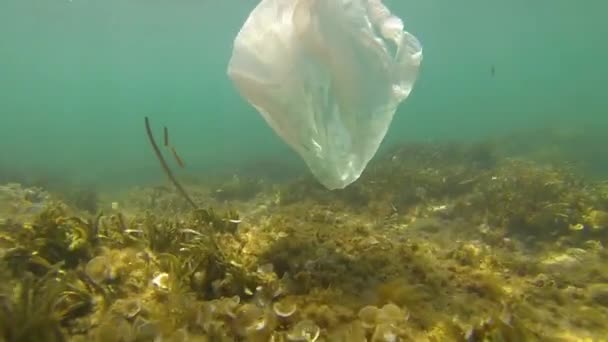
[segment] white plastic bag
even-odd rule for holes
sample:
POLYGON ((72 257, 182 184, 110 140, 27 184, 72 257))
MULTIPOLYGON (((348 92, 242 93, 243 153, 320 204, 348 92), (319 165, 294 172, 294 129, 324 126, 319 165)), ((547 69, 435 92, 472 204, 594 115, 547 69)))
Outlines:
POLYGON ((242 96, 258 110, 267 122, 284 141, 300 154, 318 180, 329 189, 343 188, 357 180, 383 140, 399 103, 408 97, 416 79, 422 56, 422 47, 414 36, 404 31, 401 19, 392 15, 380 0, 262 0, 250 14, 234 41, 234 48, 227 72, 242 96))

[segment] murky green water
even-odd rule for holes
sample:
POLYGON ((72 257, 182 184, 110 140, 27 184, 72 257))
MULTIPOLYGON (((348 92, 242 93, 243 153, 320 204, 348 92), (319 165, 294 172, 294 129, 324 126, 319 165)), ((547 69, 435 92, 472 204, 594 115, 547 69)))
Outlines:
POLYGON ((234 38, 256 0, 0 0, 0 337, 2 341, 331 341, 604 341, 608 333, 608 153, 608 97, 605 92, 608 76, 605 15, 608 3, 597 0, 578 2, 562 0, 401 0, 385 1, 424 46, 422 69, 412 95, 400 106, 382 149, 358 181, 341 191, 327 191, 313 178, 304 163, 274 133, 255 110, 240 97, 225 73, 234 38), (178 194, 179 182, 168 183, 146 137, 144 118, 148 116, 160 145, 166 125, 172 143, 186 163, 181 170, 169 152, 160 146, 186 191, 178 194), (291 170, 309 177, 291 177, 291 170))
MULTIPOLYGON (((144 135, 143 117, 148 115, 159 132, 163 125, 168 125, 174 143, 187 163, 189 172, 200 174, 205 168, 260 158, 277 158, 294 163, 304 171, 304 165, 273 133, 254 110, 240 98, 230 83, 225 72, 234 36, 256 1, 218 0, 147 1, 137 0, 5 0, 0 3, 0 163, 11 170, 68 175, 72 178, 109 184, 140 182, 144 179, 162 177, 144 135)), ((409 1, 386 1, 393 11, 404 19, 407 30, 415 34, 424 45, 424 61, 419 80, 411 97, 400 107, 384 145, 405 140, 470 139, 558 123, 570 127, 582 124, 585 149, 608 142, 604 135, 608 120, 604 81, 608 78, 608 50, 604 43, 608 27, 604 22, 608 4, 598 1, 580 3, 563 0, 513 0, 508 2, 471 0, 464 3, 442 0, 413 0, 409 1)), ((593 151, 600 164, 608 158, 593 151)))

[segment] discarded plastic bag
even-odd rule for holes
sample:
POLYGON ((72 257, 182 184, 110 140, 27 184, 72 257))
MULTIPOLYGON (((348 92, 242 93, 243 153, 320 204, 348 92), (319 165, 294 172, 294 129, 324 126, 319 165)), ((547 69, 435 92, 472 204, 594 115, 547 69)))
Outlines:
POLYGON ((398 105, 408 97, 416 80, 422 56, 422 47, 414 36, 404 31, 401 19, 392 15, 380 0, 262 0, 250 14, 235 39, 232 55, 228 67, 228 74, 241 95, 255 107, 277 134, 301 156, 317 179, 328 189, 344 188, 358 179, 369 161, 375 154, 389 127, 398 105))

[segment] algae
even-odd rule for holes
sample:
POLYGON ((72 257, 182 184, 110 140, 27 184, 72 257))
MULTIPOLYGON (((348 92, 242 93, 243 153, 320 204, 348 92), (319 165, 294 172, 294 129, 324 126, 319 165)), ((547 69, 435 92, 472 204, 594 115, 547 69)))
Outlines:
POLYGON ((245 175, 186 185, 192 203, 206 203, 194 209, 176 190, 160 186, 134 188, 127 194, 95 194, 95 207, 65 200, 65 194, 13 184, 0 187, 0 271, 4 280, 0 287, 0 333, 4 341, 147 341, 159 338, 174 341, 470 341, 601 340, 608 332, 604 322, 608 320, 606 250, 608 199, 606 182, 586 178, 571 167, 502 155, 493 143, 466 144, 405 144, 388 151, 372 163, 359 181, 344 190, 327 192, 307 176, 280 184, 258 181, 245 175))

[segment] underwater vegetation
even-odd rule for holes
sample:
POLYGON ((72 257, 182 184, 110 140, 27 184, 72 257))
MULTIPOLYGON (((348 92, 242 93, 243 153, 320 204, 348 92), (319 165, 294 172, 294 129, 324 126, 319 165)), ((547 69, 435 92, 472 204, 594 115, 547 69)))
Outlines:
POLYGON ((600 178, 605 177, 608 172, 608 159, 604 157, 605 138, 608 125, 596 122, 583 124, 571 125, 557 122, 553 122, 541 127, 532 127, 527 130, 513 132, 504 136, 495 137, 494 142, 504 154, 515 155, 549 163, 562 163, 567 160, 574 166, 588 174, 600 178))
POLYGON ((126 196, 111 194, 95 195, 95 207, 65 200, 65 194, 9 182, 0 187, 0 341, 367 341, 600 341, 608 335, 608 253, 605 248, 608 235, 608 182, 588 179, 569 166, 505 157, 493 142, 468 144, 408 144, 397 146, 374 160, 360 179, 342 191, 327 191, 309 175, 279 185, 242 174, 182 187, 190 201, 172 185, 133 188, 126 196))

